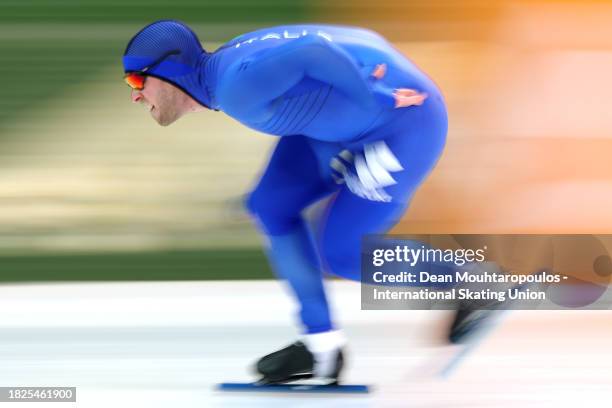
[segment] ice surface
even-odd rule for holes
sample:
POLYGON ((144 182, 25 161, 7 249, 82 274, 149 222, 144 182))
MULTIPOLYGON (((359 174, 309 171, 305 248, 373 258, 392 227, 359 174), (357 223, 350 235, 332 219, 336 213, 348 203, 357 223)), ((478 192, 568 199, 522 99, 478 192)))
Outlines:
MULTIPOLYGON (((295 339, 297 332, 294 322, 295 308, 286 292, 276 281, 248 282, 183 282, 7 285, 0 287, 0 386, 76 386, 78 407, 328 407, 543 407, 608 406, 612 396, 611 311, 514 312, 460 365, 449 379, 442 380, 436 374, 456 350, 441 346, 440 339, 447 314, 443 312, 404 311, 361 311, 358 284, 332 281, 330 291, 338 319, 350 339, 349 362, 345 382, 369 384, 376 388, 372 394, 356 396, 231 394, 213 391, 215 383, 252 380, 249 368, 257 357, 286 345, 295 339)), ((55 403, 53 407, 76 406, 69 403, 55 403)), ((23 403, 3 404, 25 408, 23 403)))

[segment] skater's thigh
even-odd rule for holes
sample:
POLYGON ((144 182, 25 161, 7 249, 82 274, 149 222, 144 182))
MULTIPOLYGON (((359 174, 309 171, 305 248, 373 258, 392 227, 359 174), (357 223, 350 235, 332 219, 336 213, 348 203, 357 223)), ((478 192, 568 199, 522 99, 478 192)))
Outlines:
POLYGON ((246 203, 248 210, 261 221, 266 232, 273 234, 282 234, 291 229, 300 217, 300 213, 305 207, 327 195, 333 191, 333 187, 320 175, 318 162, 310 146, 307 138, 303 136, 289 136, 281 138, 277 144, 266 168, 255 188, 249 195, 246 203))
POLYGON ((361 239, 364 235, 385 233, 397 222, 405 210, 406 203, 372 201, 356 196, 347 188, 343 188, 330 203, 322 220, 321 233, 318 240, 319 249, 324 267, 327 271, 339 276, 353 280, 360 280, 361 239))
POLYGON ((391 171, 395 183, 384 188, 394 201, 400 203, 408 203, 417 189, 421 185, 437 164, 443 152, 446 141, 448 125, 445 107, 440 103, 433 103, 425 110, 409 111, 399 120, 384 128, 376 135, 379 139, 371 144, 383 143, 401 166, 401 171, 391 171))
MULTIPOLYGON (((372 142, 375 149, 384 150, 383 155, 390 153, 399 162, 401 169, 395 168, 389 174, 393 179, 393 183, 377 189, 377 194, 364 194, 354 187, 345 184, 334 200, 330 202, 320 228, 319 244, 323 262, 331 273, 353 280, 360 280, 361 239, 364 235, 385 233, 397 223, 407 208, 416 191, 430 173, 439 159, 443 149, 446 136, 446 112, 442 113, 419 118, 420 123, 415 124, 411 121, 398 123, 390 129, 385 129, 384 139, 372 142)), ((369 163, 368 156, 361 163, 369 163)))

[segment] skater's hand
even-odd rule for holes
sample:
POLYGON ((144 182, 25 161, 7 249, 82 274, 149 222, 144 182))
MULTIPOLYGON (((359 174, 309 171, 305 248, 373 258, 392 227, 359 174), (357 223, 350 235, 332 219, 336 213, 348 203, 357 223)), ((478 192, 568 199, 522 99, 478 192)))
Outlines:
POLYGON ((416 90, 404 88, 394 89, 395 104, 395 108, 400 108, 417 105, 421 106, 428 95, 425 93, 420 93, 416 90))
POLYGON ((386 73, 386 64, 382 63, 384 64, 378 64, 370 74, 374 79, 379 80, 383 78, 386 73))
POLYGON ((425 93, 420 93, 414 89, 402 88, 398 88, 392 90, 379 82, 386 75, 387 67, 384 63, 382 64, 377 64, 374 69, 370 74, 370 78, 374 82, 373 86, 373 90, 379 100, 388 105, 393 102, 393 108, 403 108, 411 106, 418 106, 422 105, 428 95, 425 93))

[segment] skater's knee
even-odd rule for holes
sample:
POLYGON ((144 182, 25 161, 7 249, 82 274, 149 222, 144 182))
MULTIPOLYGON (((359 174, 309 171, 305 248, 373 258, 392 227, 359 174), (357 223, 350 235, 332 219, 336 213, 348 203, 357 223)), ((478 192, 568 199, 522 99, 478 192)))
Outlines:
POLYGON ((248 196, 245 202, 246 209, 257 221, 267 234, 274 235, 278 235, 283 234, 294 229, 301 221, 300 215, 299 211, 293 212, 288 210, 285 203, 277 197, 258 189, 256 189, 248 196))
POLYGON ((352 280, 359 281, 360 279, 360 250, 358 245, 355 247, 322 242, 321 255, 327 271, 337 276, 352 280))

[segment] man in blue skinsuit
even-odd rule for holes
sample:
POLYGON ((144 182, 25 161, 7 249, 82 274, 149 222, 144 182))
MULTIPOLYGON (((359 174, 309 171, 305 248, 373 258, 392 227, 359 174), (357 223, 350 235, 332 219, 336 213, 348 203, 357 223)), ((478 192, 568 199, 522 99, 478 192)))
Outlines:
MULTIPOLYGON (((133 102, 145 104, 159 125, 167 126, 186 113, 209 109, 221 111, 251 128, 280 138, 264 174, 247 201, 247 206, 269 242, 268 256, 277 275, 288 282, 299 303, 304 335, 301 341, 261 359, 256 366, 265 382, 284 382, 303 375, 336 380, 342 368, 344 337, 332 320, 323 284, 324 272, 355 280, 360 280, 360 239, 365 234, 384 233, 399 220, 417 189, 434 167, 443 150, 447 131, 447 116, 444 101, 437 87, 429 78, 378 34, 359 28, 316 25, 279 26, 240 35, 212 53, 205 52, 195 34, 185 24, 165 19, 147 26, 135 35, 126 48, 123 59, 126 82, 131 86, 133 102), (316 237, 300 215, 306 207, 325 198, 330 198, 325 213, 318 222, 316 237)), ((455 321, 450 337, 459 333, 455 321)))

